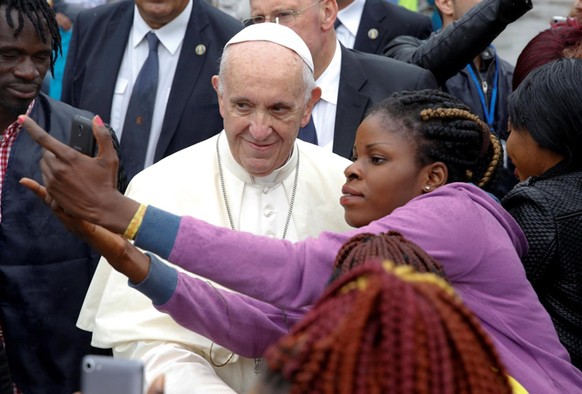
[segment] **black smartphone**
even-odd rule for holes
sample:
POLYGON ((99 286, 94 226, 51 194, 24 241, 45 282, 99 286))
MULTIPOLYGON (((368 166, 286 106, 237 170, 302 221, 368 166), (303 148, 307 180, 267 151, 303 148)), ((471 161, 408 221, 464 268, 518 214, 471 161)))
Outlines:
POLYGON ((137 360, 125 359, 119 359, 107 356, 91 355, 87 355, 82 359, 81 372, 81 390, 82 394, 143 394, 144 380, 143 363, 137 360))
POLYGON ((69 141, 68 145, 82 153, 92 157, 95 155, 96 143, 92 129, 92 120, 79 115, 75 115, 71 123, 71 127, 69 141))

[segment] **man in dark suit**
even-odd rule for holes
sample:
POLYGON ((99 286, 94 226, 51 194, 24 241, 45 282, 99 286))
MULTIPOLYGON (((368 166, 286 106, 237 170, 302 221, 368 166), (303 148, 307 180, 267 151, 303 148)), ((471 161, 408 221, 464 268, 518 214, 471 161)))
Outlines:
POLYGON ((426 16, 389 2, 385 0, 337 0, 339 11, 336 26, 338 38, 346 47, 369 53, 383 54, 383 50, 390 41, 396 37, 403 35, 412 36, 422 39, 428 38, 432 31, 431 20, 426 16))
POLYGON ((169 0, 163 3, 151 0, 135 0, 101 6, 82 12, 78 15, 69 50, 63 84, 62 100, 77 107, 89 110, 99 115, 116 130, 123 146, 124 121, 131 95, 138 73, 148 54, 148 42, 144 38, 148 31, 154 31, 158 38, 159 78, 151 128, 143 166, 147 166, 179 150, 206 139, 222 130, 222 119, 219 113, 217 98, 210 81, 212 76, 218 73, 218 61, 224 44, 242 28, 243 24, 202 0, 169 0))
MULTIPOLYGON (((357 128, 368 110, 373 104, 387 97, 394 92, 405 90, 416 90, 438 87, 433 74, 416 66, 377 55, 363 53, 345 48, 337 40, 334 28, 338 7, 336 0, 295 0, 291 1, 273 0, 250 0, 251 8, 251 19, 244 22, 247 24, 276 21, 291 28, 305 41, 311 52, 314 62, 316 83, 322 90, 322 97, 315 106, 312 115, 317 137, 316 141, 318 145, 325 147, 342 156, 350 158, 357 128)), ((304 135, 300 131, 299 138, 306 139, 304 135)))

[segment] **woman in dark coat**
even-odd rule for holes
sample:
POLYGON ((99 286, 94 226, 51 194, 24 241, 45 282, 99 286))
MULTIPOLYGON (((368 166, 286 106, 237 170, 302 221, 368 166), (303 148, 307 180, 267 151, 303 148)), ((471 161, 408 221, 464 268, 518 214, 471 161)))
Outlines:
POLYGON ((527 76, 509 99, 510 134, 507 143, 507 151, 516 168, 516 174, 521 182, 507 194, 502 203, 521 226, 529 243, 529 252, 522 259, 528 277, 543 304, 551 316, 561 341, 569 352, 575 366, 582 369, 582 111, 579 106, 582 101, 582 59, 561 59, 536 69, 527 76))

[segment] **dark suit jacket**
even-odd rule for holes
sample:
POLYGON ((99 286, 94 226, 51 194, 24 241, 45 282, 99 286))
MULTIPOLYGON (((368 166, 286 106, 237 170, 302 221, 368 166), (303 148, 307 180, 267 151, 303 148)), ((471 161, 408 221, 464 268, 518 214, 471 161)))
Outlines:
MULTIPOLYGON (((210 137, 223 129, 223 121, 219 112, 216 94, 211 84, 211 77, 218 73, 218 60, 227 41, 242 28, 243 24, 202 0, 193 0, 193 8, 182 47, 163 122, 161 134, 155 153, 154 162, 186 147, 210 137), (202 55, 196 54, 195 49, 199 44, 203 44, 207 51, 202 55)), ((63 83, 62 100, 78 108, 86 109, 101 116, 105 122, 110 122, 112 99, 119 69, 122 61, 133 20, 134 8, 134 1, 125 1, 91 9, 80 13, 76 21, 69 49, 63 83)))
POLYGON ((390 3, 385 0, 366 0, 355 41, 354 45, 354 49, 364 52, 382 54, 384 49, 390 41, 396 37, 403 35, 413 36, 422 39, 426 38, 432 33, 432 24, 430 18, 419 13, 411 11, 403 7, 390 3), (371 29, 376 29, 378 33, 377 38, 370 38, 369 33, 371 29))
MULTIPOLYGON (((42 183, 42 176, 39 164, 43 151, 42 147, 34 141, 26 131, 22 130, 18 135, 12 147, 2 189, 2 219, 0 223, 0 316, 12 378, 22 392, 33 394, 37 393, 70 394, 79 389, 81 359, 87 353, 104 352, 91 347, 91 333, 76 328, 76 322, 86 293, 96 268, 99 256, 75 234, 68 230, 39 198, 18 184, 23 175, 42 183)), ((30 117, 55 138, 66 143, 69 138, 70 122, 74 115, 93 116, 88 112, 79 110, 41 94, 35 100, 30 117)))
POLYGON ((438 85, 431 72, 416 66, 381 56, 364 53, 348 49, 342 46, 342 59, 334 135, 333 152, 347 158, 351 158, 356 131, 366 113, 374 103, 378 102, 396 92, 404 90, 436 89, 438 85))

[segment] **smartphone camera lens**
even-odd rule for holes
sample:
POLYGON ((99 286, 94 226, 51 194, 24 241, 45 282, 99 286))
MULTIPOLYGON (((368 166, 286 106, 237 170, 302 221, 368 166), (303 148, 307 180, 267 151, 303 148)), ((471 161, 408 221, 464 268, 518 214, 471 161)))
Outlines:
POLYGON ((92 359, 85 359, 83 363, 83 370, 88 373, 92 373, 95 369, 95 361, 92 359))

